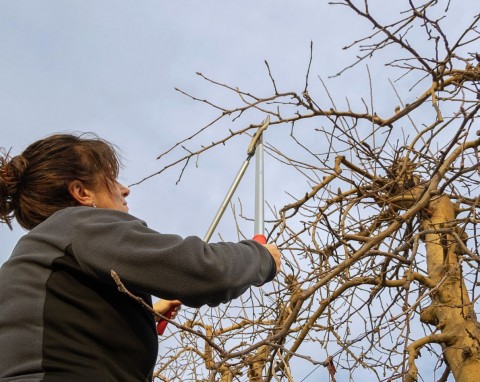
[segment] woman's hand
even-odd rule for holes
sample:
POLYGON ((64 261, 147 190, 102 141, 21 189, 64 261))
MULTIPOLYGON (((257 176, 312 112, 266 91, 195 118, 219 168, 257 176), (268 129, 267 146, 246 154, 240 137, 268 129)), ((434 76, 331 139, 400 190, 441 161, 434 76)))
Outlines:
MULTIPOLYGON (((180 309, 182 303, 178 300, 160 300, 154 304, 153 307, 154 311, 159 314, 165 315, 171 308, 174 308, 173 312, 170 318, 174 319, 180 309)), ((157 316, 155 316, 155 317, 156 322, 161 320, 161 318, 157 316)))
POLYGON ((280 272, 281 268, 281 254, 278 249, 274 244, 264 244, 264 246, 269 252, 272 257, 273 257, 276 264, 277 274, 280 272))

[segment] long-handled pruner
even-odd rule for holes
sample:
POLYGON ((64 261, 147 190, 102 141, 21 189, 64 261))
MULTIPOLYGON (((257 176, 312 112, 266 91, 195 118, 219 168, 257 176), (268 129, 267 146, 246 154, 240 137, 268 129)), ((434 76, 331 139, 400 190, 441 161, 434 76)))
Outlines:
MULTIPOLYGON (((266 244, 266 238, 264 235, 264 167, 263 163, 264 156, 263 141, 262 136, 264 131, 268 128, 271 117, 267 116, 264 122, 259 128, 252 139, 247 150, 247 157, 236 176, 223 201, 208 230, 204 238, 204 242, 209 242, 227 207, 243 176, 247 169, 251 159, 256 153, 256 167, 255 190, 255 207, 254 240, 262 244, 266 244)), ((157 323, 157 331, 158 335, 162 335, 168 323, 167 321, 162 320, 157 323)), ((171 318, 175 308, 172 308, 164 314, 167 318, 171 318)))
POLYGON ((256 238, 259 234, 263 236, 263 199, 264 195, 263 178, 263 148, 262 133, 268 128, 270 121, 269 115, 254 135, 247 151, 247 156, 231 186, 227 193, 204 238, 205 243, 209 241, 233 195, 241 180, 249 164, 251 159, 257 151, 256 162, 256 192, 255 215, 255 223, 254 240, 264 240, 266 243, 266 239, 256 238))

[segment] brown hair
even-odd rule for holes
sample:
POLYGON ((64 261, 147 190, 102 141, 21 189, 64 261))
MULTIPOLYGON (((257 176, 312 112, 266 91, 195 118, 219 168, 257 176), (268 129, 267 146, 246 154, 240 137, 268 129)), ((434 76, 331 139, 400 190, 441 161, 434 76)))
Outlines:
POLYGON ((85 186, 95 188, 100 180, 104 180, 107 186, 116 180, 120 166, 120 160, 114 146, 110 143, 92 134, 82 134, 78 136, 67 134, 55 134, 32 144, 21 154, 11 158, 8 151, 2 150, 0 157, 0 220, 10 225, 10 221, 15 218, 21 226, 27 229, 31 229, 46 219, 55 212, 61 209, 78 204, 70 194, 68 190, 69 181, 76 180, 83 182, 85 186))

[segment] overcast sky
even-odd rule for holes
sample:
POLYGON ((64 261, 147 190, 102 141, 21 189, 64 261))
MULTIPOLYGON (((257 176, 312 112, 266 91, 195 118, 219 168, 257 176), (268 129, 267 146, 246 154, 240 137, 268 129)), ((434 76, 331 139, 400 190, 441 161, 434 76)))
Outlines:
MULTIPOLYGON (((118 145, 124 158, 123 183, 130 184, 161 168, 163 164, 155 160, 156 156, 182 138, 194 132, 218 115, 218 111, 192 101, 173 89, 177 87, 203 98, 218 99, 218 90, 200 79, 195 73, 201 72, 219 81, 268 95, 273 92, 263 60, 268 60, 283 89, 301 89, 309 59, 310 41, 314 41, 321 59, 316 62, 316 70, 333 72, 338 59, 329 52, 337 51, 350 39, 340 35, 336 19, 341 10, 318 1, 201 1, 162 2, 156 1, 105 1, 17 0, 0 2, 0 124, 2 133, 0 145, 17 154, 33 141, 55 132, 91 131, 118 145)), ((245 157, 249 138, 232 150, 216 153, 217 157, 200 163, 199 169, 189 169, 180 185, 174 185, 179 171, 173 170, 132 189, 130 200, 131 211, 159 230, 203 236, 237 170, 245 157)), ((0 263, 6 259, 22 231, 19 227, 11 232, 3 226, 0 231, 1 252, 0 263)), ((227 120, 217 128, 226 130, 230 127, 227 120)), ((245 182, 254 177, 249 171, 245 182)), ((254 119, 245 123, 260 123, 254 119)))
MULTIPOLYGON (((263 60, 268 60, 280 91, 302 91, 309 59, 311 40, 314 45, 311 88, 321 88, 317 75, 325 79, 350 63, 356 52, 341 48, 370 31, 370 26, 345 7, 328 5, 327 1, 312 0, 292 1, 281 0, 201 1, 192 0, 172 2, 145 0, 140 1, 88 0, 0 0, 0 145, 17 154, 34 141, 56 132, 91 131, 119 146, 123 154, 125 167, 121 179, 126 184, 131 184, 163 167, 155 158, 174 143, 198 130, 219 115, 218 111, 176 92, 177 87, 202 99, 223 101, 224 94, 216 87, 200 79, 195 73, 200 72, 218 81, 267 97, 274 92, 263 60)), ((164 232, 203 236, 236 172, 244 159, 250 138, 246 137, 225 149, 219 149, 201 159, 198 168, 190 166, 181 183, 175 186, 180 167, 133 188, 130 198, 131 213, 145 219, 149 225, 164 232)), ((349 97, 351 103, 360 102, 361 91, 369 91, 360 81, 367 78, 364 64, 359 71, 347 72, 338 82, 327 82, 331 92, 341 100, 349 97)), ((266 197, 272 202, 284 189, 295 195, 295 187, 304 192, 303 186, 292 183, 270 166, 267 159, 266 197)), ((12 232, 0 225, 0 264, 6 259, 22 231, 19 227, 12 232)), ((253 175, 250 170, 237 194, 243 201, 246 214, 251 216, 251 204, 253 175)), ((451 6, 451 28, 471 17, 468 6, 451 6)), ((270 129, 265 138, 267 142, 279 143, 288 132, 270 129)), ((384 67, 370 62, 370 70, 375 80, 388 77, 384 67)), ((380 87, 377 93, 377 112, 382 112, 383 102, 389 95, 380 87)), ((226 118, 214 128, 221 134, 233 126, 226 118)), ((245 125, 261 121, 244 119, 239 122, 245 125)), ((208 135, 194 144, 210 143, 208 135)), ((227 219, 218 229, 228 231, 227 219)), ((383 12, 383 7, 371 7, 372 12, 383 12)), ((386 14, 395 7, 395 3, 384 10, 386 14)))
MULTIPOLYGON (((237 1, 203 0, 165 1, 139 0, 0 0, 0 145, 17 154, 34 141, 56 132, 90 131, 116 144, 121 149, 125 167, 120 180, 130 185, 164 166, 154 158, 179 140, 193 133, 218 115, 218 111, 193 101, 173 89, 178 87, 203 99, 219 99, 218 89, 199 78, 195 73, 200 72, 216 80, 264 95, 272 95, 272 88, 264 63, 267 59, 281 89, 301 91, 310 54, 310 40, 315 44, 312 72, 325 78, 337 72, 339 67, 348 65, 354 52, 342 51, 342 47, 361 35, 367 26, 344 8, 329 6, 327 1, 245 0, 237 1)), ((132 188, 129 204, 131 213, 146 220, 150 226, 163 232, 203 236, 233 178, 245 157, 249 138, 247 137, 235 146, 221 149, 199 161, 199 168, 189 167, 182 182, 175 186, 180 167, 132 188)), ((6 260, 23 231, 16 226, 13 232, 2 226, 0 230, 0 264, 6 260)), ((271 198, 280 189, 295 189, 273 169, 267 178, 266 195, 271 198)), ((253 174, 251 170, 239 191, 247 215, 252 215, 253 174)), ((219 227, 225 240, 236 240, 232 224, 219 227)), ((333 89, 346 97, 357 91, 352 85, 333 89)), ((217 128, 225 131, 231 127, 226 119, 217 128)), ((458 17, 468 17, 468 12, 460 12, 458 17)), ((346 84, 354 81, 346 74, 346 84)), ((253 119, 244 125, 261 122, 253 119)), ((268 132, 274 140, 275 132, 268 132)))

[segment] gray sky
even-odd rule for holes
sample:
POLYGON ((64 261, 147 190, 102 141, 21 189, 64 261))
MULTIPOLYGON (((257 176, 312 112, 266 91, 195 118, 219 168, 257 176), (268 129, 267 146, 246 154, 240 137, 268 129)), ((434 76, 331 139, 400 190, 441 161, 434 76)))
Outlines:
MULTIPOLYGON (((206 1, 159 2, 155 1, 117 1, 5 0, 0 2, 0 106, 1 146, 12 149, 13 154, 19 153, 30 143, 52 133, 70 131, 92 131, 119 146, 124 156, 123 181, 129 185, 164 166, 154 158, 181 138, 194 132, 218 115, 217 111, 192 101, 173 89, 177 87, 203 98, 218 99, 218 90, 194 74, 200 72, 217 80, 264 94, 273 92, 263 60, 268 60, 280 86, 286 90, 302 87, 309 56, 309 44, 312 39, 317 46, 319 56, 337 49, 349 39, 344 36, 339 39, 335 19, 340 9, 313 0, 294 2, 281 0, 228 2, 206 1)), ((130 200, 131 212, 144 219, 153 227, 165 231, 203 236, 225 193, 245 156, 248 137, 239 146, 200 161, 200 168, 190 167, 179 186, 175 186, 178 168, 132 189, 130 200)), ((18 228, 11 232, 3 226, 0 230, 0 263, 6 259, 22 231, 18 228)), ((336 64, 336 55, 327 54, 316 66, 323 71, 336 64)), ((226 119, 218 128, 224 130, 231 127, 226 119)), ((254 174, 246 175, 246 184, 254 174)), ((248 200, 250 190, 245 186, 248 200)))
MULTIPOLYGON (((215 87, 200 79, 195 73, 200 72, 216 80, 263 95, 274 94, 263 60, 268 60, 280 89, 302 91, 310 52, 310 40, 314 43, 313 75, 326 78, 350 63, 355 53, 340 49, 364 33, 366 25, 344 8, 329 6, 327 1, 311 0, 174 1, 132 0, 0 0, 0 110, 1 146, 18 153, 35 140, 56 132, 91 131, 118 145, 122 151, 125 167, 120 180, 128 185, 164 167, 154 158, 179 140, 195 132, 218 115, 218 111, 190 100, 173 89, 177 87, 201 98, 222 101, 223 94, 215 87)), ((221 148, 200 159, 198 168, 190 165, 180 185, 175 185, 180 167, 133 187, 129 198, 130 212, 146 221, 151 227, 163 232, 203 236, 245 156, 249 136, 232 146, 221 148)), ((291 182, 275 168, 267 164, 266 197, 281 206, 285 188, 294 194, 305 188, 291 182)), ((0 225, 0 264, 6 260, 23 231, 18 226, 12 231, 0 225)), ((332 90, 343 98, 356 96, 359 91, 357 73, 347 73, 332 90)), ((249 171, 237 194, 241 198, 246 215, 253 215, 253 172, 249 171)), ((219 228, 225 240, 236 240, 234 224, 227 216, 219 228)), ((266 138, 280 144, 287 132, 268 131, 266 138)), ((231 125, 227 119, 215 128, 225 132, 231 125)), ((373 76, 381 77, 383 68, 372 65, 373 76)), ((197 142, 209 144, 208 135, 197 142)), ((467 17, 468 13, 460 12, 458 18, 467 17)), ((261 120, 244 120, 246 125, 261 120)))

